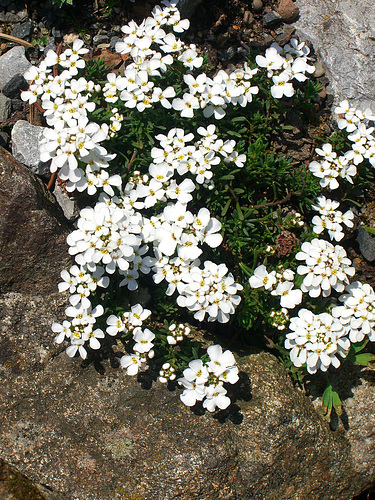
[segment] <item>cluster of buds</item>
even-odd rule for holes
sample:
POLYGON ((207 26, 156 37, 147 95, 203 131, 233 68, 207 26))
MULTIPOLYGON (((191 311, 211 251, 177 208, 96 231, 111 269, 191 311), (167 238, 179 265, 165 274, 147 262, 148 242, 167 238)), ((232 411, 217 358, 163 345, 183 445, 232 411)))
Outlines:
POLYGON ((281 308, 281 310, 272 310, 270 313, 270 322, 271 326, 278 329, 279 330, 284 330, 286 327, 286 325, 289 321, 289 314, 288 309, 284 308, 281 308))
POLYGON ((168 344, 172 345, 176 345, 178 343, 176 342, 181 342, 185 336, 188 336, 191 330, 189 327, 182 324, 177 325, 174 323, 170 325, 168 329, 169 329, 170 335, 167 336, 167 340, 168 344))
POLYGON ((159 381, 162 383, 168 383, 166 382, 171 381, 175 380, 176 376, 174 367, 169 364, 171 363, 163 363, 162 368, 159 373, 159 381))

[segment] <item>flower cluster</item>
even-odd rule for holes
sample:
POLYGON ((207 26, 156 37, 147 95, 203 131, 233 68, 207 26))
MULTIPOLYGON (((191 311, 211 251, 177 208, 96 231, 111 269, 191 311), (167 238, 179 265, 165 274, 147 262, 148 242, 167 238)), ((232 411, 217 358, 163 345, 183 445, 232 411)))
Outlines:
POLYGON ((235 313, 235 308, 239 303, 241 298, 237 293, 243 289, 242 285, 235 283, 234 279, 231 273, 228 274, 228 270, 225 264, 218 265, 210 261, 204 261, 204 269, 194 266, 191 270, 185 284, 179 290, 180 295, 177 299, 177 304, 182 307, 187 307, 190 311, 194 311, 194 318, 203 321, 207 312, 208 317, 207 320, 211 322, 216 320, 222 323, 228 322, 231 314, 235 313))
POLYGON ((331 288, 341 293, 345 288, 345 284, 349 282, 349 278, 355 274, 355 269, 351 265, 351 260, 347 258, 345 249, 339 245, 334 246, 329 242, 315 238, 310 242, 304 242, 301 247, 301 251, 296 254, 296 259, 305 261, 306 265, 299 265, 296 272, 301 275, 306 275, 301 286, 301 290, 307 293, 312 297, 318 297, 321 293, 323 297, 328 297, 331 293, 331 288))
POLYGON ((340 206, 339 202, 329 199, 322 195, 317 200, 318 204, 312 206, 313 209, 319 212, 319 216, 317 215, 313 217, 312 222, 314 225, 313 229, 315 233, 319 234, 326 230, 327 230, 331 240, 339 241, 344 237, 344 233, 342 230, 342 224, 344 224, 348 227, 353 227, 353 223, 354 213, 349 209, 344 214, 340 211, 336 209, 340 206))
POLYGON ((306 73, 314 73, 315 67, 308 64, 308 60, 309 48, 303 43, 298 43, 296 39, 292 39, 290 43, 281 48, 277 43, 273 43, 266 51, 264 56, 260 55, 256 56, 256 63, 261 67, 267 69, 267 76, 272 79, 273 84, 270 89, 273 97, 279 99, 283 97, 292 97, 295 92, 293 85, 292 80, 296 80, 303 83, 307 78, 306 73))
MULTIPOLYGON (((93 93, 101 91, 100 85, 95 85, 93 81, 87 80, 83 77, 76 78, 78 70, 85 68, 85 60, 81 57, 89 51, 83 48, 83 41, 75 39, 71 49, 66 49, 60 56, 51 50, 47 53, 46 59, 37 67, 30 68, 24 75, 26 79, 35 82, 30 85, 30 90, 21 93, 22 99, 32 104, 39 97, 48 126, 43 132, 43 138, 40 145, 40 159, 45 162, 50 161, 50 169, 52 173, 58 171, 59 178, 67 182, 66 189, 72 192, 75 188, 79 191, 87 190, 89 195, 94 195, 99 187, 110 195, 114 194, 112 186, 118 186, 122 183, 119 175, 110 176, 106 170, 110 161, 116 155, 109 155, 107 150, 99 144, 109 138, 109 128, 107 124, 100 125, 90 120, 88 115, 95 110, 95 104, 92 99, 93 93), (59 65, 64 70, 56 76, 52 76, 48 67, 59 65)), ((112 130, 119 127, 113 121, 112 130)))
POLYGON ((340 365, 340 361, 337 356, 346 357, 350 347, 350 342, 347 336, 347 330, 340 321, 336 320, 333 316, 327 313, 322 313, 317 315, 306 309, 301 309, 296 317, 291 318, 289 327, 293 331, 286 335, 285 347, 290 350, 290 357, 295 366, 299 367, 306 363, 307 371, 311 374, 316 373, 318 369, 326 372, 331 364, 336 368, 340 365))
MULTIPOLYGON (((70 292, 70 305, 66 310, 67 320, 52 326, 58 343, 69 340, 68 355, 86 358, 90 349, 98 350, 107 336, 121 338, 127 350, 120 363, 129 375, 136 375, 152 357, 164 360, 158 378, 164 383, 177 377, 174 355, 184 348, 190 328, 182 324, 171 324, 166 337, 147 328, 150 311, 137 304, 124 312, 121 305, 110 305, 97 290, 120 285, 132 291, 137 289, 141 275, 150 275, 155 283, 165 287, 167 296, 175 295, 178 305, 190 311, 197 320, 228 322, 241 299, 239 293, 243 288, 229 271, 226 265, 203 259, 204 244, 215 250, 222 242, 222 225, 208 210, 197 203, 215 187, 215 171, 225 164, 237 168, 244 167, 246 156, 235 151, 236 141, 220 139, 216 125, 208 124, 191 133, 187 127, 167 129, 164 124, 158 129, 163 131, 150 140, 154 146, 144 154, 137 171, 131 168, 133 158, 123 170, 112 152, 109 139, 116 137, 137 114, 158 106, 160 111, 187 119, 201 112, 205 118, 223 119, 229 106, 246 107, 259 91, 252 81, 259 69, 247 63, 233 71, 220 70, 214 76, 201 72, 204 59, 194 44, 187 45, 176 36, 189 28, 189 21, 181 19, 175 2, 164 1, 165 8, 155 7, 151 16, 139 24, 132 21, 121 28, 125 38, 116 44, 116 51, 127 56, 125 69, 122 74, 109 73, 102 87, 81 76, 85 67, 83 41, 74 40, 72 47, 59 54, 50 50, 43 62, 24 76, 31 81, 30 90, 21 95, 25 101, 41 103, 47 124, 41 144, 41 160, 51 162, 51 170, 66 182, 67 191, 85 192, 99 201, 82 210, 75 229, 68 237, 69 252, 75 259, 75 265, 61 273, 60 292, 70 292), (99 112, 99 102, 108 110, 105 114, 99 112)), ((306 253, 306 266, 313 266, 300 289, 294 289, 295 273, 290 269, 279 268, 269 273, 264 265, 258 267, 249 281, 252 288, 262 287, 280 299, 281 311, 273 311, 268 319, 279 330, 285 329, 289 310, 302 301, 302 290, 315 297, 317 288, 327 294, 331 287, 341 292, 352 270, 341 250, 328 248, 313 262, 316 255, 303 245, 298 257, 306 253), (312 273, 314 277, 313 285, 306 284, 312 273), (329 273, 329 287, 323 273, 329 273)), ((233 354, 216 345, 208 348, 208 361, 192 360, 177 382, 184 388, 181 400, 190 407, 200 400, 208 411, 226 408, 231 403, 223 383, 237 383, 238 371, 233 354)), ((272 81, 271 94, 276 99, 294 96, 293 82, 303 82, 315 69, 308 63, 309 48, 293 39, 283 48, 275 44, 256 60, 258 67, 266 69, 272 81)), ((330 340, 338 346, 334 352, 328 344, 330 324, 323 314, 314 322, 322 329, 313 356, 305 355, 311 370, 337 364, 334 354, 344 352, 345 343, 338 333, 330 340), (329 359, 318 353, 320 348, 329 359)), ((352 216, 330 209, 329 202, 318 200, 320 217, 313 221, 318 233, 325 227, 339 242, 342 223, 350 227, 352 216)), ((342 167, 339 174, 349 180, 355 174, 359 156, 350 157, 349 152, 346 158, 337 160, 342 167)), ((352 141, 361 148, 364 134, 367 138, 366 155, 371 158, 371 130, 358 126, 352 141)), ((325 145, 316 153, 324 157, 323 165, 336 163, 336 155, 325 145)), ((304 224, 299 214, 291 214, 289 227, 300 227, 304 224)), ((321 179, 333 190, 337 173, 331 180, 324 174, 321 179)), ((294 349, 295 360, 301 363, 304 355, 294 349)), ((311 345, 297 341, 307 353, 311 345)), ((300 265, 298 273, 305 275, 300 265)))
POLYGON ((227 395, 227 391, 223 386, 224 383, 234 384, 239 380, 238 371, 234 357, 230 350, 222 351, 221 345, 214 345, 207 348, 207 353, 209 357, 209 361, 205 363, 200 359, 196 359, 190 362, 188 367, 183 371, 183 377, 178 379, 179 384, 183 386, 184 390, 180 397, 183 403, 188 406, 194 406, 197 401, 203 401, 203 407, 212 413, 216 408, 223 409, 227 408, 231 403, 230 399, 227 395))
POLYGON ((104 313, 104 309, 102 305, 97 305, 94 309, 90 306, 86 308, 80 303, 75 306, 68 307, 65 311, 66 315, 72 319, 69 321, 65 320, 62 324, 55 322, 52 325, 52 331, 57 334, 55 338, 55 343, 61 343, 65 340, 70 340, 70 344, 66 349, 67 356, 74 357, 78 351, 80 356, 85 360, 87 356, 87 347, 94 350, 100 349, 101 345, 98 339, 103 339, 105 336, 104 332, 98 328, 94 330, 96 319, 104 313))
POLYGON ((369 110, 363 112, 354 108, 350 107, 348 101, 346 100, 341 102, 339 106, 334 109, 337 116, 338 127, 345 130, 349 133, 348 138, 352 143, 351 149, 344 153, 345 154, 337 158, 337 153, 332 150, 332 145, 328 143, 315 150, 318 155, 323 158, 319 161, 312 161, 309 166, 310 171, 316 176, 321 179, 320 184, 323 188, 327 187, 331 190, 335 190, 340 186, 338 181, 340 177, 347 180, 348 182, 353 183, 352 179, 357 173, 357 166, 366 160, 373 166, 375 166, 375 146, 374 127, 367 127, 365 123, 374 119, 374 114, 369 110))
POLYGON ((342 306, 337 306, 332 309, 332 315, 340 321, 349 331, 349 339, 353 342, 361 342, 367 334, 370 341, 375 342, 375 310, 374 306, 375 300, 375 293, 373 289, 369 284, 363 284, 356 281, 346 286, 346 293, 340 296, 339 299, 343 304, 342 306))

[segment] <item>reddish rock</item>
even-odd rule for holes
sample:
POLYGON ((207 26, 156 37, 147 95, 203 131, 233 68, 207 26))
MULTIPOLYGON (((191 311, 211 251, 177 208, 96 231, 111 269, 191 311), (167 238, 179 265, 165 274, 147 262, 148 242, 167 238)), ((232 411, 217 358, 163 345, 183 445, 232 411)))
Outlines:
POLYGON ((70 231, 61 212, 54 199, 41 180, 36 177, 29 169, 14 159, 10 153, 0 147, 0 294, 8 291, 38 294, 43 294, 55 291, 61 270, 65 267, 70 265, 66 238, 70 231))
POLYGON ((291 0, 279 0, 277 10, 283 21, 289 23, 294 21, 298 18, 299 14, 299 9, 295 3, 291 0))

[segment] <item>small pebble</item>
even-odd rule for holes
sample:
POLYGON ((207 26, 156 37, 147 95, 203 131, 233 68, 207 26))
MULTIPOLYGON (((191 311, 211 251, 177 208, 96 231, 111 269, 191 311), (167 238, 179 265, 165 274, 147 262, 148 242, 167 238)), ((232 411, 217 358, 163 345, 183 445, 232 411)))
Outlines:
POLYGON ((315 64, 315 70, 313 74, 313 76, 317 78, 323 76, 325 72, 325 69, 323 64, 319 59, 315 64))
POLYGON ((16 14, 18 17, 20 22, 28 20, 28 13, 26 9, 24 9, 20 11, 16 14))
POLYGON ((251 12, 247 10, 247 11, 244 12, 244 23, 248 25, 252 23, 254 20, 254 18, 251 12))
POLYGON ((269 27, 273 26, 281 21, 281 18, 279 14, 274 11, 271 11, 263 16, 263 24, 265 27, 269 27))
POLYGON ((369 232, 361 227, 359 227, 358 231, 357 240, 359 244, 359 248, 361 253, 368 261, 373 262, 375 259, 375 238, 372 237, 369 232))
POLYGON ((253 10, 258 13, 262 11, 263 7, 263 3, 262 0, 253 0, 252 5, 253 10))
POLYGON ((113 36, 110 40, 110 48, 115 49, 116 43, 122 41, 123 39, 117 36, 113 36))
POLYGON ((61 31, 53 27, 51 33, 51 34, 54 38, 56 42, 58 42, 62 41, 62 35, 61 31))
POLYGON ((279 0, 277 10, 278 13, 281 17, 284 22, 288 23, 292 22, 298 18, 299 14, 299 9, 295 3, 291 0, 279 0))
POLYGON ((93 43, 94 45, 98 45, 103 43, 107 43, 108 41, 108 37, 107 35, 103 35, 99 34, 100 35, 95 35, 93 38, 93 43))
POLYGON ((0 146, 4 148, 8 148, 7 147, 9 143, 9 135, 5 132, 0 132, 0 146))
POLYGON ((285 44, 289 42, 292 36, 295 31, 295 27, 293 26, 285 26, 285 30, 282 30, 278 35, 276 39, 276 41, 280 46, 284 46, 285 44))

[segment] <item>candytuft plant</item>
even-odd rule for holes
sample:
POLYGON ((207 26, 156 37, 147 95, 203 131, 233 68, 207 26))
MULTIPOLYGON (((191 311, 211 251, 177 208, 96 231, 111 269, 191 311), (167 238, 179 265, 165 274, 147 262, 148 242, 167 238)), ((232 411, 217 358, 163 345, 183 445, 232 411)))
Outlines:
MULTIPOLYGON (((110 348, 118 338, 126 351, 119 362, 129 375, 135 375, 149 363, 159 367, 161 383, 176 380, 184 389, 180 399, 190 407, 200 401, 208 411, 227 408, 230 403, 226 387, 239 379, 234 354, 218 345, 209 346, 206 353, 192 335, 195 324, 216 322, 235 326, 243 342, 251 342, 255 332, 265 333, 298 382, 306 375, 338 367, 344 357, 360 364, 371 361, 368 355, 357 354, 365 337, 374 341, 371 304, 374 292, 370 286, 350 281, 355 271, 343 247, 318 236, 339 242, 345 237, 345 228, 353 227, 354 214, 347 203, 339 212, 339 203, 321 194, 321 190, 340 190, 347 199, 345 181, 352 183, 362 164, 375 163, 375 139, 366 124, 373 115, 352 109, 345 101, 336 109, 339 129, 345 129, 341 150, 336 152, 329 143, 311 149, 311 159, 301 164, 279 155, 277 140, 293 130, 289 114, 307 115, 320 89, 309 77, 314 71, 307 47, 295 39, 283 47, 275 44, 234 71, 211 73, 195 44, 187 45, 176 36, 189 28, 189 21, 181 19, 175 2, 165 2, 138 26, 133 20, 123 27, 124 39, 116 44, 116 51, 129 57, 124 73, 107 72, 101 63, 87 64, 84 57, 88 52, 79 38, 61 54, 50 50, 39 66, 31 68, 24 76, 32 83, 21 97, 31 104, 40 102, 47 124, 41 144, 41 160, 51 162, 51 172, 65 182, 66 190, 88 201, 67 241, 76 264, 61 273, 60 291, 71 293, 65 321, 51 325, 58 343, 69 342, 66 353, 89 361, 110 348), (141 287, 152 291, 155 301, 149 310, 134 297, 141 287)), ((329 381, 323 400, 327 412, 342 404, 329 381)))

